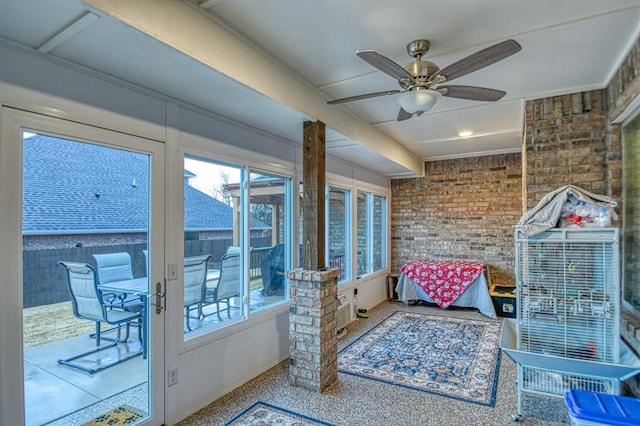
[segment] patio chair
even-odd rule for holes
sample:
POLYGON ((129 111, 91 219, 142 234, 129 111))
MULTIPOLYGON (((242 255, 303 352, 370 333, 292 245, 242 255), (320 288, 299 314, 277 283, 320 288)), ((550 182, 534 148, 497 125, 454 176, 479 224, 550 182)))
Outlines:
MULTIPOLYGON (((99 284, 106 284, 114 282, 130 280, 134 278, 132 270, 132 262, 131 257, 128 252, 117 252, 115 253, 93 254, 96 265, 97 279, 99 284)), ((111 293, 104 293, 103 291, 102 296, 108 300, 109 304, 116 305, 117 298, 122 308, 134 312, 138 312, 142 310, 142 303, 139 298, 131 295, 119 295, 111 293)), ((103 331, 104 333, 113 329, 103 331)), ((98 322, 97 327, 100 326, 98 322)), ((111 338, 104 338, 108 340, 111 338)))
MULTIPOLYGON (((97 279, 99 284, 106 284, 114 282, 131 280, 134 279, 132 268, 131 256, 126 252, 116 252, 118 253, 92 254, 96 264, 97 279)), ((141 309, 140 300, 134 297, 127 299, 120 296, 124 309, 137 310, 141 309)), ((104 298, 109 295, 103 294, 104 298)), ((115 294, 113 297, 117 297, 115 294)))
POLYGON ((220 263, 220 276, 216 287, 206 289, 205 300, 208 304, 216 303, 216 311, 219 321, 223 321, 220 315, 220 302, 226 303, 227 315, 230 320, 231 298, 240 296, 240 282, 241 274, 240 253, 228 253, 222 256, 220 263))
POLYGON ((99 284, 106 284, 111 282, 129 280, 134 278, 132 270, 132 265, 131 256, 126 252, 119 252, 115 253, 95 254, 92 255, 96 263, 96 270, 99 284))
POLYGON ((59 359, 58 363, 83 370, 91 374, 125 361, 143 353, 142 348, 137 352, 104 364, 100 362, 98 366, 93 368, 72 361, 117 346, 121 341, 121 325, 126 325, 126 335, 123 341, 127 341, 129 337, 129 324, 133 321, 139 321, 140 313, 123 310, 120 305, 110 305, 99 292, 95 269, 90 265, 85 263, 69 262, 61 261, 57 263, 66 269, 67 285, 71 298, 73 313, 78 318, 96 322, 96 342, 97 348, 65 359, 59 359), (100 322, 116 326, 117 335, 113 342, 105 346, 100 346, 100 322))
POLYGON ((210 259, 211 255, 198 256, 188 257, 184 259, 184 306, 187 329, 191 331, 190 321, 191 317, 190 313, 194 310, 198 310, 198 316, 192 318, 197 319, 201 319, 201 307, 204 300, 206 284, 207 262, 210 259))

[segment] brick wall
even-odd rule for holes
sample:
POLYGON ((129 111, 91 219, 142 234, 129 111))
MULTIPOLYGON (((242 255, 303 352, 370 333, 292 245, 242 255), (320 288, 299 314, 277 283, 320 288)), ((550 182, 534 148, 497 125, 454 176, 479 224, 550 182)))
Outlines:
POLYGON ((621 150, 619 137, 611 137, 606 90, 596 90, 586 92, 527 101, 525 106, 526 180, 526 208, 533 208, 543 196, 563 185, 572 184, 592 192, 612 196, 619 201, 621 193, 621 150))
POLYGON ((147 238, 146 233, 124 233, 120 234, 62 234, 40 235, 27 235, 23 236, 23 251, 39 250, 60 249, 79 247, 96 247, 129 244, 142 244, 147 242, 147 238))
POLYGON ((504 154, 498 155, 431 162, 426 162, 426 177, 420 178, 391 180, 391 270, 398 271, 405 262, 413 260, 463 259, 488 263, 492 282, 513 282, 514 255, 513 228, 522 214, 521 154, 504 154))
POLYGON ((621 114, 640 92, 640 37, 635 43, 621 65, 612 78, 607 90, 609 99, 610 116, 612 120, 616 118, 621 114))

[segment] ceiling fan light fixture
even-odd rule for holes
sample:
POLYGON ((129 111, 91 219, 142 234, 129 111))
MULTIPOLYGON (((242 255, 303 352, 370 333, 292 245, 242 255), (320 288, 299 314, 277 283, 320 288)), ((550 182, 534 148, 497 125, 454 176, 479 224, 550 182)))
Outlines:
POLYGON ((430 111, 442 97, 441 93, 435 90, 429 89, 417 89, 406 93, 399 97, 398 101, 403 109, 407 112, 413 114, 421 114, 430 111))

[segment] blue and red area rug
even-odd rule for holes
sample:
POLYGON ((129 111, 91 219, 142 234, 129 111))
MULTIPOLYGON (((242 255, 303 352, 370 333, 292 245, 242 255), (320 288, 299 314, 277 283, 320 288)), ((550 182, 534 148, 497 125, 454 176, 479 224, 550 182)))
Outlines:
POLYGON ((455 318, 397 311, 391 315, 343 349, 338 353, 338 371, 395 385, 487 406, 493 406, 500 359, 499 342, 502 322, 455 318))
POLYGON ((330 423, 324 422, 298 413, 263 402, 256 402, 237 416, 224 425, 227 426, 238 426, 261 425, 296 426, 312 426, 319 425, 334 426, 330 423))

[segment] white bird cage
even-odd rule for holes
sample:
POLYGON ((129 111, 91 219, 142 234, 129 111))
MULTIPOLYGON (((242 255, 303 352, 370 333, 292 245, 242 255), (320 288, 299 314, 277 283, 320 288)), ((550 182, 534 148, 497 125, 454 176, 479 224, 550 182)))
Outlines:
POLYGON ((516 275, 519 313, 518 318, 518 349, 522 351, 608 363, 619 362, 620 285, 618 229, 578 229, 558 228, 533 237, 527 237, 516 229, 516 275))
POLYGON ((500 346, 517 365, 518 377, 518 412, 512 416, 515 421, 522 415, 522 392, 560 397, 571 388, 620 395, 622 382, 640 373, 638 359, 620 339, 620 282, 618 230, 609 228, 576 229, 564 228, 553 229, 533 237, 527 237, 517 227, 515 234, 517 315, 515 320, 505 320, 500 346))

